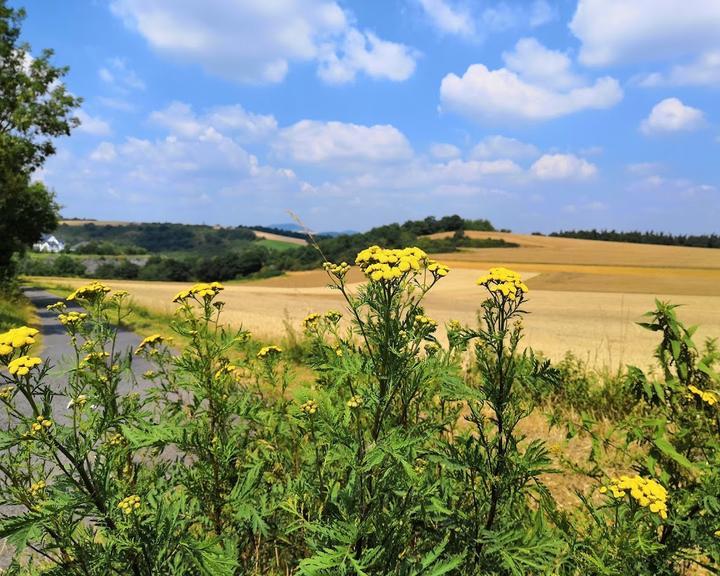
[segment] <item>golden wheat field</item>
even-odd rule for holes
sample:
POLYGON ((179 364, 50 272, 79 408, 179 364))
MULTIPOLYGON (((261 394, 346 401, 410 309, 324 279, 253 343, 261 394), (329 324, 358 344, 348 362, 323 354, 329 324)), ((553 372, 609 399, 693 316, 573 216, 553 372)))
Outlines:
MULTIPOLYGON (((452 266, 452 271, 430 294, 427 301, 427 312, 441 323, 454 318, 472 324, 484 293, 474 282, 489 266, 507 265, 522 273, 530 288, 526 325, 527 344, 556 360, 569 350, 598 368, 626 363, 649 365, 655 336, 635 325, 643 312, 652 309, 655 296, 681 304, 680 316, 688 324, 700 324, 699 337, 720 336, 720 250, 678 247, 640 245, 495 233, 467 233, 479 237, 501 237, 520 244, 518 248, 472 249, 437 257, 452 266)), ((327 278, 322 270, 292 273, 267 280, 227 285, 224 295, 227 321, 235 325, 241 324, 263 339, 270 340, 281 338, 285 333, 287 321, 298 329, 309 312, 341 308, 342 303, 337 293, 327 288, 327 278)), ((179 283, 127 281, 107 281, 112 288, 128 290, 141 305, 160 312, 173 312, 172 297, 187 285, 179 283)), ((82 279, 57 278, 57 284, 77 286, 87 282, 82 279)), ((363 279, 354 269, 349 278, 354 283, 363 279)))

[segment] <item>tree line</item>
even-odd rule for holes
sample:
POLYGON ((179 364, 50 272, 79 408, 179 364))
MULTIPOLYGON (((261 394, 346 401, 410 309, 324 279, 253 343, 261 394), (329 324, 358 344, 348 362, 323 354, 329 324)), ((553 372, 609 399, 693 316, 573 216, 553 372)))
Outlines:
POLYGON ((637 231, 593 230, 571 230, 550 233, 550 236, 559 237, 607 241, 648 244, 714 248, 720 248, 720 235, 716 234, 686 235, 678 235, 662 232, 649 231, 643 232, 637 231))

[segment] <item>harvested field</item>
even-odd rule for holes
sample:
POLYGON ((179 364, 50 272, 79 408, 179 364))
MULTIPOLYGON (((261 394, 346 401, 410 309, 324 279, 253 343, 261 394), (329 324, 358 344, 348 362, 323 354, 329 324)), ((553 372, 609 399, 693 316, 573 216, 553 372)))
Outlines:
MULTIPOLYGON (((533 288, 533 283, 542 279, 542 274, 525 272, 531 291, 527 308, 530 312, 525 319, 527 344, 555 359, 561 358, 567 351, 571 351, 597 368, 608 366, 614 368, 626 362, 645 366, 650 363, 656 336, 635 325, 642 313, 654 307, 655 294, 546 290, 533 288)), ((262 282, 227 286, 222 298, 227 302, 225 319, 235 325, 242 325, 261 337, 270 340, 281 337, 285 332, 285 320, 298 328, 307 313, 341 309, 343 303, 339 295, 325 287, 324 272, 319 271, 296 273, 262 282)), ((456 269, 433 290, 427 301, 427 313, 441 322, 456 319, 473 324, 483 293, 474 283, 481 269, 456 269)), ((700 324, 699 338, 720 334, 720 296, 664 294, 659 296, 684 305, 680 311, 682 319, 691 324, 700 324)), ((188 285, 180 283, 122 281, 107 281, 112 288, 129 290, 139 304, 162 313, 171 313, 176 307, 171 301, 176 293, 188 285)), ((87 280, 58 278, 56 283, 75 286, 83 285, 87 280)), ((45 283, 49 279, 37 279, 45 283)))
MULTIPOLYGON (((522 273, 530 288, 526 326, 527 344, 558 360, 569 350, 596 367, 616 367, 624 363, 648 365, 656 337, 635 325, 643 313, 653 308, 656 297, 684 305, 679 312, 684 322, 701 325, 698 337, 720 336, 720 250, 593 241, 502 233, 468 232, 469 236, 480 238, 502 238, 519 244, 519 248, 471 249, 433 256, 451 266, 452 272, 431 293, 427 301, 427 312, 440 322, 456 319, 473 324, 483 293, 475 284, 475 279, 491 266, 506 265, 522 273)), ((235 325, 243 325, 265 340, 277 339, 285 333, 285 321, 299 328, 303 318, 310 312, 341 308, 343 303, 339 295, 326 287, 328 280, 323 270, 290 273, 280 277, 228 285, 224 294, 227 321, 235 325)), ((109 281, 110 286, 130 291, 139 304, 162 313, 173 312, 172 296, 188 285, 182 283, 109 281)), ((56 283, 77 286, 87 280, 58 278, 56 283)), ((360 270, 352 269, 348 278, 351 283, 363 280, 360 270)))
POLYGON ((257 238, 272 240, 299 245, 306 245, 307 241, 302 238, 298 238, 256 230, 252 230, 257 238))

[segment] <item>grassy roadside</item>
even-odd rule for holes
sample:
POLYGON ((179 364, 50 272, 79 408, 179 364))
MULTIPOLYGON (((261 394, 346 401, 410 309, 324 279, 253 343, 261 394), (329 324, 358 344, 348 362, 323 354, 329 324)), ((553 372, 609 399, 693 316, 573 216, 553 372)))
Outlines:
POLYGON ((0 291, 0 331, 5 331, 11 328, 26 325, 32 324, 34 320, 34 310, 32 304, 21 294, 8 294, 0 291))

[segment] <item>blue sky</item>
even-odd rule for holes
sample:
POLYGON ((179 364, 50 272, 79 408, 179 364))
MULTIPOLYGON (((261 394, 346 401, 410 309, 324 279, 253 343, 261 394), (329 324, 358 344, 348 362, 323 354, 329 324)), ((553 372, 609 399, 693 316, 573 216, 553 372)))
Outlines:
POLYGON ((317 230, 360 229, 393 221, 453 213, 490 219, 498 226, 525 232, 594 227, 697 233, 718 232, 720 216, 720 3, 715 0, 361 0, 62 0, 10 0, 28 10, 23 34, 34 50, 53 47, 56 63, 70 66, 67 84, 72 92, 84 98, 78 131, 58 143, 58 153, 38 176, 55 190, 66 216, 121 220, 237 224, 269 224, 288 221, 289 209, 317 230))

